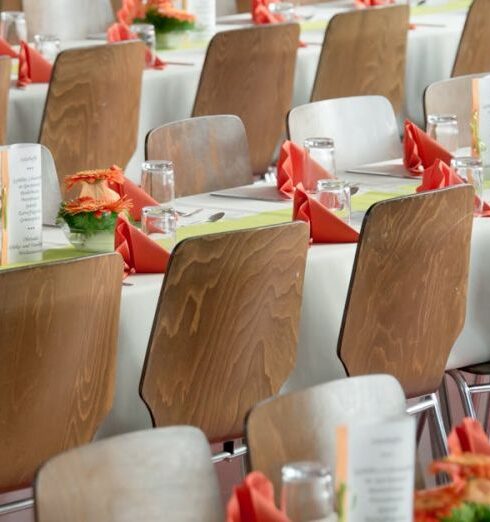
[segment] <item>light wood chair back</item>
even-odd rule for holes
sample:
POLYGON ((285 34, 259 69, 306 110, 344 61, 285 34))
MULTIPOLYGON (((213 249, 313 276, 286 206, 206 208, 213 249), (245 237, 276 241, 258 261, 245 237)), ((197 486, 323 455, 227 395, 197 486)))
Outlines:
POLYGON ((252 3, 251 0, 235 0, 237 12, 240 13, 245 13, 250 12, 252 3))
POLYGON ((342 98, 311 103, 293 108, 288 115, 288 131, 290 139, 301 146, 306 138, 317 136, 331 137, 335 143, 335 152, 336 166, 339 171, 369 163, 402 157, 403 153, 396 117, 392 106, 386 98, 379 96, 361 96, 357 97, 342 98))
POLYGON ((401 113, 404 101, 406 46, 409 21, 409 5, 398 5, 380 8, 351 11, 335 15, 330 21, 326 31, 311 97, 311 101, 362 95, 381 95, 389 99, 397 113, 401 113))
POLYGON ((244 124, 247 134, 251 157, 253 172, 259 174, 265 172, 271 163, 275 149, 284 131, 284 122, 292 100, 294 74, 299 37, 299 24, 276 24, 227 31, 218 33, 214 36, 209 45, 195 101, 193 116, 201 116, 217 114, 233 114, 239 116, 244 124))
POLYGON ((113 396, 123 261, 117 253, 80 259, 0 271, 0 292, 2 296, 0 350, 0 463, 0 490, 16 489, 30 484, 38 467, 46 460, 64 450, 90 441, 112 404, 113 396))
POLYGON ((294 367, 295 361, 305 263, 308 245, 308 228, 304 223, 296 222, 277 226, 216 234, 188 239, 177 245, 173 252, 161 292, 142 375, 140 392, 151 413, 155 426, 190 424, 203 429, 211 443, 236 439, 243 434, 245 414, 258 402, 277 393, 294 367))
POLYGON ((424 94, 424 105, 425 121, 430 114, 438 115, 449 114, 457 115, 459 134, 458 133, 459 147, 467 147, 472 145, 472 133, 471 129, 473 104, 472 89, 472 80, 488 75, 489 73, 478 74, 465 76, 461 76, 433 83, 426 88, 424 94))
POLYGON ((122 6, 122 0, 110 0, 111 2, 112 9, 115 17, 116 17, 117 13, 122 6))
POLYGON ((59 54, 54 66, 41 126, 39 142, 49 148, 54 157, 61 186, 64 192, 63 178, 80 170, 103 168, 115 164, 125 168, 136 149, 138 130, 142 72, 144 67, 144 43, 135 41, 86 48, 65 50, 59 54))
POLYGON ((331 468, 335 469, 335 434, 337 426, 353 420, 377 420, 404 414, 406 406, 404 393, 399 383, 391 375, 372 375, 333 381, 265 401, 253 408, 247 419, 246 435, 250 468, 262 472, 272 481, 276 493, 280 493, 281 483, 281 467, 289 462, 308 461, 318 461, 331 468))
POLYGON ((0 0, 0 11, 22 11, 23 9, 22 0, 0 0))
POLYGON ((146 142, 146 158, 152 160, 165 159, 174 161, 175 177, 175 194, 179 197, 249 184, 253 182, 253 176, 249 153, 246 133, 242 122, 238 117, 230 115, 218 115, 192 118, 164 125, 149 132, 146 142))
POLYGON ((218 481, 211 459, 211 451, 204 435, 197 429, 187 426, 181 426, 129 433, 96 442, 84 447, 75 449, 53 458, 42 467, 37 477, 35 490, 37 522, 84 522, 88 521, 109 522, 159 522, 163 520, 174 522, 216 522, 224 519, 218 481))
POLYGON ((5 145, 7 138, 8 105, 10 85, 11 67, 11 61, 9 57, 2 57, 0 59, 0 145, 5 145))
POLYGON ((399 380, 408 398, 423 396, 436 392, 442 380, 450 351, 464 324, 465 318, 470 246, 474 201, 474 189, 468 185, 458 186, 380 202, 370 208, 364 220, 353 269, 338 345, 338 353, 349 376, 388 372, 399 380))
POLYGON ((490 46, 490 35, 487 28, 490 24, 490 3, 486 0, 473 0, 468 12, 464 28, 461 37, 452 72, 452 77, 479 73, 490 71, 490 57, 486 51, 490 46))

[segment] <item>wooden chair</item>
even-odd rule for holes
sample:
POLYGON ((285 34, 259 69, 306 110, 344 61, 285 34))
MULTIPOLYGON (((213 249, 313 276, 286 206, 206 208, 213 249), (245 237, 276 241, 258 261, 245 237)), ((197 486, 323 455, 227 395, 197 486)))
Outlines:
POLYGON ((397 113, 401 113, 404 101, 405 70, 407 33, 409 24, 409 5, 398 5, 383 8, 360 10, 337 14, 330 21, 326 31, 311 97, 311 101, 361 95, 382 95, 389 99, 397 113))
POLYGON ((0 145, 5 145, 7 138, 7 126, 8 104, 10 84, 11 68, 11 61, 9 57, 2 57, 0 59, 0 133, 0 145))
POLYGON ((390 375, 371 375, 328 382, 317 386, 264 401, 253 408, 247 419, 246 436, 250 468, 264 473, 272 482, 276 493, 280 493, 281 483, 281 468, 285 463, 298 461, 319 461, 331 468, 335 468, 335 432, 338 425, 354 420, 376 420, 405 414, 405 396, 399 383, 390 375))
POLYGON ((137 520, 148 522, 166 521, 173 522, 189 522, 194 521, 213 522, 224 519, 217 476, 212 464, 210 448, 203 433, 193 427, 182 426, 129 433, 96 442, 84 447, 75 449, 54 458, 45 464, 38 474, 35 487, 37 522, 83 522, 88 521, 109 522, 133 522, 137 520))
POLYGON ((239 117, 229 115, 198 117, 168 124, 151 131, 146 138, 146 158, 152 160, 165 159, 174 161, 175 175, 175 196, 179 197, 249 184, 253 183, 253 177, 245 129, 239 117))
POLYGON ((23 11, 22 0, 0 0, 0 11, 23 11))
POLYGON ((490 70, 490 58, 486 51, 490 45, 490 36, 488 33, 488 27, 490 24, 490 3, 486 0, 473 0, 468 13, 453 67, 452 73, 452 77, 486 72, 490 70))
POLYGON ((101 168, 116 164, 124 168, 134 153, 137 143, 142 72, 144 67, 144 43, 137 41, 62 51, 55 62, 41 126, 39 141, 49 149, 54 157, 62 190, 64 192, 63 178, 68 175, 81 170, 101 168))
POLYGON ((173 251, 160 296, 140 384, 140 394, 149 408, 155 427, 189 423, 202 429, 210 442, 230 441, 243 436, 245 414, 258 402, 277 393, 294 367, 297 343, 304 272, 308 243, 308 227, 303 223, 295 222, 282 225, 195 237, 181 242, 173 251))
POLYGON ((194 105, 193 116, 201 116, 217 114, 234 114, 240 117, 245 126, 250 149, 253 172, 258 175, 264 173, 272 161, 274 152, 284 130, 284 123, 286 115, 291 106, 296 57, 299 38, 299 24, 277 24, 266 26, 260 26, 217 33, 209 44, 194 105))
POLYGON ((424 114, 426 122, 429 114, 453 114, 457 116, 458 124, 458 129, 459 147, 469 147, 472 143, 472 133, 471 128, 473 108, 472 91, 472 80, 488 75, 484 73, 453 78, 433 83, 426 88, 424 94, 424 114))
POLYGON ((419 412, 431 409, 438 427, 441 452, 446 449, 445 434, 436 393, 443 379, 446 365, 451 349, 464 324, 469 263, 469 251, 473 218, 474 190, 469 184, 380 202, 369 209, 364 220, 355 260, 338 343, 338 354, 349 376, 388 372, 399 380, 408 398, 425 397, 424 401, 411 410, 419 412))
POLYGON ((23 487, 30 484, 39 465, 59 452, 90 441, 110 408, 113 400, 119 312, 123 266, 119 254, 112 254, 0 271, 0 292, 2 296, 0 350, 0 473, 0 492, 23 487))

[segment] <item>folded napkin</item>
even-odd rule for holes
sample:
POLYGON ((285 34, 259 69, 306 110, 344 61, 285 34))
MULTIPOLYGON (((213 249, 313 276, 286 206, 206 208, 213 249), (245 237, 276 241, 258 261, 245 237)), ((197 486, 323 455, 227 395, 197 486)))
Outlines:
POLYGON ((465 418, 461 424, 453 429, 448 438, 448 445, 451 455, 459 455, 463 453, 471 453, 483 455, 490 455, 490 445, 488 437, 478 421, 470 418, 465 418))
POLYGON ((305 184, 306 176, 310 179, 315 181, 327 178, 333 179, 334 177, 316 162, 310 159, 304 148, 290 141, 287 141, 282 145, 277 166, 277 187, 279 191, 291 198, 292 198, 296 187, 299 183, 305 184))
POLYGON ((303 187, 300 183, 296 188, 294 196, 293 213, 293 220, 301 220, 310 224, 310 238, 315 243, 350 243, 357 242, 359 238, 358 232, 332 213, 316 199, 310 196, 304 191, 303 187))
POLYGON ((8 56, 12 58, 18 58, 18 53, 14 51, 8 42, 4 39, 0 37, 0 56, 8 56))
POLYGON ((126 177, 124 177, 124 183, 120 184, 112 182, 108 186, 113 190, 118 193, 121 198, 125 196, 129 199, 132 200, 133 206, 130 210, 131 216, 135 221, 140 221, 142 208, 146 206, 157 206, 159 203, 140 187, 126 177))
POLYGON ((52 65, 35 49, 31 47, 25 42, 21 40, 21 44, 19 56, 19 68, 17 86, 20 87, 24 87, 30 83, 49 83, 52 71, 52 65))
POLYGON ((246 476, 242 484, 234 487, 233 494, 227 505, 227 522, 290 522, 286 515, 275 506, 273 485, 262 473, 257 471, 251 473, 246 476))
POLYGON ((387 5, 394 4, 394 0, 355 0, 355 4, 357 8, 362 8, 387 5))
POLYGON ((405 120, 404 127, 405 127, 404 138, 404 165, 413 175, 420 175, 424 169, 432 166, 436 160, 440 160, 449 165, 453 156, 444 148, 426 133, 420 129, 414 124, 408 120, 405 120))
POLYGON ((166 250, 151 239, 138 229, 129 223, 126 217, 120 215, 116 223, 115 232, 115 250, 121 254, 124 260, 125 266, 125 274, 128 275, 135 273, 165 273, 170 255, 166 250))
POLYGON ((253 0, 252 5, 252 17, 255 24, 266 24, 279 23, 283 21, 283 17, 279 15, 275 15, 270 12, 268 5, 273 0, 253 0))

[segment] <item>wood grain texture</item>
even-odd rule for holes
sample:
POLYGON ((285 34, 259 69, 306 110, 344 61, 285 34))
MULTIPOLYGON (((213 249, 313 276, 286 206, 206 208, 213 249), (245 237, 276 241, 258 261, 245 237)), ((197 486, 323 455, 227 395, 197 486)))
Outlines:
POLYGON ((151 131, 146 139, 146 158, 152 160, 170 160, 174 162, 175 176, 175 189, 176 197, 180 197, 249 184, 253 182, 253 177, 245 129, 239 117, 229 115, 198 117, 168 124, 151 131))
POLYGON ((409 19, 409 5, 399 5, 373 9, 357 10, 335 15, 330 21, 326 31, 311 97, 311 101, 361 95, 382 95, 389 99, 397 113, 401 112, 404 101, 406 48, 409 19))
POLYGON ((90 441, 99 425, 111 407, 113 398, 122 271, 122 262, 119 255, 111 254, 75 260, 1 271, 0 276, 0 292, 2 296, 0 350, 0 476, 0 491, 18 488, 30 484, 39 465, 61 451, 90 441))
POLYGON ((11 65, 11 61, 9 57, 0 57, 0 145, 6 144, 7 128, 8 105, 10 85, 11 65))
POLYGON ((140 392, 151 413, 155 426, 189 424, 203 429, 211 443, 235 439, 242 435, 245 415, 256 403, 276 393, 294 367, 295 362, 304 272, 308 242, 308 226, 298 222, 278 226, 218 234, 184 240, 174 249, 159 300, 140 385, 140 392))
POLYGON ((472 142, 471 119, 472 121, 472 83, 473 79, 482 77, 487 75, 487 73, 456 77, 431 84, 425 89, 424 96, 424 103, 425 121, 427 121, 427 116, 431 114, 435 115, 452 114, 457 115, 459 133, 458 134, 459 147, 467 147, 471 146, 472 142))
POLYGON ((142 72, 144 67, 144 44, 138 41, 67 50, 60 53, 55 63, 42 121, 39 141, 51 150, 54 157, 61 186, 64 191, 63 178, 80 170, 106 168, 115 163, 124 169, 136 149, 138 128, 142 72))
POLYGON ((55 457, 42 467, 37 477, 35 490, 36 500, 37 522, 133 522, 137 521, 158 522, 165 520, 173 522, 215 522, 224 520, 217 476, 211 461, 211 451, 204 435, 195 428, 183 426, 136 432, 96 442, 55 457))
POLYGON ((201 116, 217 114, 233 114, 239 116, 245 125, 250 150, 253 172, 258 175, 264 173, 272 162, 274 151, 285 130, 285 118, 291 106, 296 57, 299 37, 299 24, 278 24, 226 31, 216 34, 209 44, 194 105, 193 116, 201 116))
POLYGON ((465 316, 474 191, 471 186, 464 185, 381 202, 371 207, 365 218, 357 251, 339 339, 338 353, 349 376, 388 372, 399 380, 408 398, 416 397, 436 392, 442 380, 449 353, 464 324, 465 316))
POLYGON ((23 9, 22 0, 0 0, 0 11, 22 11, 23 9))
POLYGON ((490 35, 488 29, 490 22, 490 2, 487 0, 473 0, 468 12, 455 60, 452 73, 452 77, 486 72, 490 72, 490 57, 487 50, 490 46, 490 35))

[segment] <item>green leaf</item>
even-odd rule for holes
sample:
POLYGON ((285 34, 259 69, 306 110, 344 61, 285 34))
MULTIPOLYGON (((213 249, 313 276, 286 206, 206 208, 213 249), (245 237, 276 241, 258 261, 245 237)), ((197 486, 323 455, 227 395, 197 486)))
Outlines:
POLYGON ((100 217, 96 217, 94 213, 88 212, 81 212, 73 215, 65 212, 63 207, 61 207, 58 216, 58 222, 65 222, 72 231, 76 230, 84 232, 88 237, 100 231, 106 231, 110 232, 114 231, 118 216, 118 214, 114 212, 105 212, 100 217))
POLYGON ((156 33, 160 32, 185 31, 193 29, 195 24, 191 22, 161 15, 156 8, 149 8, 144 19, 135 19, 133 23, 146 23, 154 25, 156 33))
POLYGON ((471 503, 463 503, 460 507, 453 509, 450 516, 442 519, 442 522, 490 522, 490 506, 488 505, 471 503))

